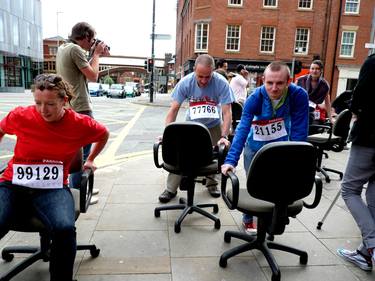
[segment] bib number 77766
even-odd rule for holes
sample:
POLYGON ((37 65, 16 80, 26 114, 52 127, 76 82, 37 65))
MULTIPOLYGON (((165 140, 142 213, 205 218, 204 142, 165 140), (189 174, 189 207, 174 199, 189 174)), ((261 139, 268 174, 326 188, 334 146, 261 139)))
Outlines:
POLYGON ((190 119, 193 120, 203 118, 210 118, 215 119, 219 118, 219 114, 217 106, 212 104, 206 103, 193 103, 191 102, 189 107, 190 119))

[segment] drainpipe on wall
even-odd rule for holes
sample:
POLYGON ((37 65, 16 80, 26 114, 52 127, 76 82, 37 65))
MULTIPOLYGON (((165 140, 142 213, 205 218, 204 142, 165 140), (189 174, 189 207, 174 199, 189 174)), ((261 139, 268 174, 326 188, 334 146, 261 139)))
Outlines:
MULTIPOLYGON (((339 34, 341 22, 342 10, 343 2, 344 1, 340 0, 339 12, 338 17, 337 27, 336 34, 336 42, 334 50, 332 67, 331 76, 331 84, 333 84, 334 72, 335 71, 336 59, 337 51, 339 43, 338 41, 339 39, 339 34)), ((332 87, 330 87, 330 96, 332 96, 332 87)), ((336 86, 337 88, 337 85, 336 86)))
POLYGON ((329 28, 331 21, 331 16, 332 4, 332 0, 328 0, 326 4, 326 12, 325 19, 326 17, 325 24, 323 34, 322 50, 321 59, 324 63, 324 68, 326 65, 326 55, 328 42, 329 28))

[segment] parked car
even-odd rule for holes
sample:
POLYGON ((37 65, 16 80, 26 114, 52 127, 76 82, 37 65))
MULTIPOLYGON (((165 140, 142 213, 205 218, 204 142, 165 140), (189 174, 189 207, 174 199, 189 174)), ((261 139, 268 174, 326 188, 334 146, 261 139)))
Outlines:
POLYGON ((133 86, 125 85, 125 87, 124 88, 126 97, 135 97, 135 93, 134 88, 133 86))
POLYGON ((111 98, 114 97, 125 98, 126 96, 124 88, 125 87, 121 84, 112 84, 109 89, 107 96, 107 97, 111 98))
POLYGON ((88 88, 90 96, 95 96, 99 97, 104 95, 104 91, 101 84, 99 83, 93 82, 89 82, 88 84, 88 88))
POLYGON ((110 85, 108 84, 101 84, 103 89, 103 95, 107 96, 109 91, 110 85))

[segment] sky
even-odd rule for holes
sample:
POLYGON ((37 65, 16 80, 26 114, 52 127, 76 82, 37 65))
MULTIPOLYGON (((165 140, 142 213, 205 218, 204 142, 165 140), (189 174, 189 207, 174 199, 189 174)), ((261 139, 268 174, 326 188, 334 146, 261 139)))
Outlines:
MULTIPOLYGON (((152 18, 153 0, 62 0, 42 0, 42 26, 43 38, 53 37, 57 35, 67 38, 70 33, 72 26, 78 22, 84 21, 93 26, 97 33, 97 37, 110 46, 111 55, 134 56, 151 57, 151 42, 150 35, 152 32, 152 18)), ((155 0, 155 34, 167 34, 171 35, 171 40, 155 40, 154 51, 155 57, 160 58, 164 57, 165 52, 175 54, 176 1, 177 0, 155 0)))

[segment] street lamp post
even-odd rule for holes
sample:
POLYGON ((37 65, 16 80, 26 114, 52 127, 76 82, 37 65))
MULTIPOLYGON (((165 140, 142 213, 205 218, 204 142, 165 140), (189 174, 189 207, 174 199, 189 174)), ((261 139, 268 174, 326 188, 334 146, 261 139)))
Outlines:
POLYGON ((155 0, 153 0, 153 4, 152 21, 152 32, 151 36, 152 38, 151 57, 154 63, 153 62, 153 66, 151 70, 150 93, 150 103, 153 103, 154 85, 154 76, 155 58, 154 50, 155 32, 155 0))
POLYGON ((56 20, 57 36, 58 37, 57 44, 57 49, 59 46, 59 14, 60 14, 64 13, 61 11, 56 11, 56 20))

